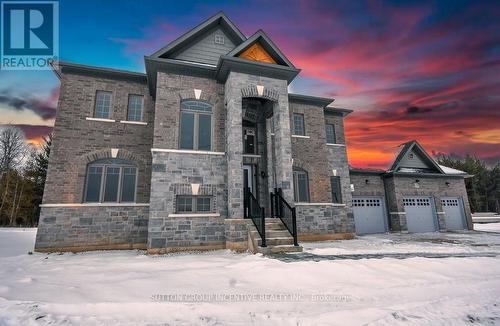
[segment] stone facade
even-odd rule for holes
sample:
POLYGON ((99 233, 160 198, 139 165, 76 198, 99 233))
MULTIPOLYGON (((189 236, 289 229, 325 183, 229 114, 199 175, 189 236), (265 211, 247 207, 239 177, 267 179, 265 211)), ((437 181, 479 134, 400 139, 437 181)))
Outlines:
MULTIPOLYGON (((401 211, 402 196, 416 192, 408 179, 399 177, 383 178, 370 176, 370 183, 366 184, 364 177, 350 176, 344 130, 344 119, 352 110, 329 107, 333 99, 288 93, 288 86, 300 72, 261 30, 247 39, 223 13, 218 13, 193 30, 145 59, 146 74, 60 62, 57 74, 62 81, 46 184, 35 249, 40 251, 145 248, 152 254, 186 250, 221 249, 247 250, 253 223, 244 217, 249 211, 245 204, 246 184, 250 183, 256 188, 254 196, 265 213, 271 215, 270 192, 279 187, 287 202, 296 208, 298 232, 300 241, 350 238, 355 232, 351 195, 382 194, 386 191, 391 213, 401 211), (100 196, 96 203, 86 202, 85 193, 92 173, 88 166, 94 162, 134 165, 137 169, 134 202, 125 202, 117 195, 114 201, 101 195, 125 185, 125 165, 121 166, 111 186, 107 185, 108 169, 93 185, 100 196), (210 115, 210 150, 197 150, 195 145, 180 146, 181 135, 195 139, 201 132, 199 126, 200 114, 210 115), (294 167, 307 172, 309 188, 309 203, 294 203, 294 167), (97 91, 111 92, 110 116, 106 119, 95 117, 97 91), (239 53, 258 42, 276 64, 240 57, 239 53), (141 95, 143 100, 141 121, 127 121, 128 99, 130 95, 141 95), (244 128, 255 128, 256 150, 250 154, 245 148, 244 128), (304 115, 305 135, 292 135, 293 113, 304 115), (331 177, 340 177, 341 202, 333 203, 331 177), (325 124, 334 124, 336 137, 334 144, 326 143, 325 124), (212 42, 214 30, 229 42, 223 44, 212 42), (182 101, 200 102, 181 112, 182 101), (191 200, 191 208, 179 208, 183 200, 191 200), (186 122, 181 133, 181 117, 193 122, 186 122), (203 198, 202 208, 192 208, 203 198), (193 55, 178 57, 179 53, 189 53, 193 55), (351 194, 351 182, 356 190, 351 194), (245 179, 244 165, 249 177, 245 179), (222 53, 218 60, 213 56, 222 53)), ((423 182, 417 193, 430 193, 438 198, 444 194, 461 195, 468 210, 468 205, 462 178, 432 179, 423 182)), ((404 214, 397 214, 390 219, 393 230, 405 230, 404 214)))
POLYGON ((225 235, 225 227, 224 220, 227 216, 226 160, 224 155, 204 154, 193 154, 166 152, 153 152, 153 165, 151 188, 148 251, 153 252, 165 252, 172 251, 177 247, 197 247, 208 246, 213 248, 219 246, 224 247, 225 235), (175 213, 176 199, 180 195, 205 195, 211 197, 211 206, 213 210, 206 215, 184 216, 175 213), (193 193, 192 183, 199 185, 197 192, 193 193))
POLYGON ((42 216, 40 218, 36 240, 36 251, 79 251, 109 249, 145 249, 148 236, 148 230, 149 210, 147 205, 142 206, 126 207, 115 206, 99 207, 90 205, 82 207, 44 207, 42 216))

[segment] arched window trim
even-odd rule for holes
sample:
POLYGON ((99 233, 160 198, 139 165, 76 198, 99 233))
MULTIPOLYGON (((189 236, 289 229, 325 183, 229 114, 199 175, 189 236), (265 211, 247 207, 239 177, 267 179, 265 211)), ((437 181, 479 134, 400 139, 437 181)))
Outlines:
POLYGON ((87 165, 85 179, 84 196, 83 201, 97 203, 113 203, 126 202, 135 203, 137 198, 138 168, 136 164, 127 160, 118 158, 106 158, 91 162, 87 165), (111 197, 115 191, 114 187, 116 187, 116 198, 106 198, 106 195, 112 192, 111 197), (89 188, 93 182, 93 190, 89 188), (110 179, 115 176, 116 180, 110 179), (95 179, 90 180, 91 176, 95 179), (88 191, 94 191, 91 193, 88 191))
POLYGON ((309 202, 310 200, 310 192, 309 181, 308 172, 305 170, 301 168, 297 167, 293 167, 293 172, 294 194, 294 201, 297 202, 309 202), (305 185, 306 189, 302 193, 301 195, 300 191, 299 187, 303 185, 298 183, 301 181, 299 179, 300 176, 305 176, 305 185), (305 198, 301 198, 304 196, 305 194, 305 198))
POLYGON ((179 149, 208 151, 212 151, 213 145, 213 137, 214 133, 213 128, 213 105, 207 101, 191 99, 186 99, 181 101, 180 106, 179 131, 179 149), (192 107, 187 107, 185 103, 199 103, 204 105, 204 109, 192 107), (209 122, 209 126, 205 125, 209 122))

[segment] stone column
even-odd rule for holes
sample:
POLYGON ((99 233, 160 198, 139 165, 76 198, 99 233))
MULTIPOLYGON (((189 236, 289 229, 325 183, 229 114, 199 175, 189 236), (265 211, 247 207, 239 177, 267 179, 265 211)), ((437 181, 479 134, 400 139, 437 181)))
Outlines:
POLYGON ((293 177, 292 162, 291 137, 288 96, 287 92, 281 92, 278 101, 274 103, 273 112, 275 119, 275 152, 274 159, 275 157, 276 180, 278 187, 282 188, 285 199, 290 203, 294 203, 293 177))
POLYGON ((239 218, 243 218, 243 168, 242 155, 243 151, 242 134, 242 100, 241 87, 237 77, 232 73, 230 73, 225 84, 226 123, 226 147, 227 169, 228 213, 228 218, 232 219, 239 218))

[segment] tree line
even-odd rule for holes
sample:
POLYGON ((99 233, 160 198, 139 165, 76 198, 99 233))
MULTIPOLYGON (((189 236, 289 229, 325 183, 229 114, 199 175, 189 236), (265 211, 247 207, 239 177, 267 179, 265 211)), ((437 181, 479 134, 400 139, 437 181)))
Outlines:
POLYGON ((472 212, 495 212, 500 213, 500 162, 497 162, 495 166, 490 167, 482 160, 474 156, 468 155, 463 158, 455 158, 445 155, 441 155, 438 159, 438 163, 452 168, 464 171, 473 176, 465 179, 466 187, 467 192, 472 212))
POLYGON ((27 144, 23 132, 18 128, 6 125, 0 129, 0 226, 37 226, 40 210, 39 206, 42 202, 44 188, 52 139, 51 135, 47 136, 44 140, 41 148, 36 148, 27 144))

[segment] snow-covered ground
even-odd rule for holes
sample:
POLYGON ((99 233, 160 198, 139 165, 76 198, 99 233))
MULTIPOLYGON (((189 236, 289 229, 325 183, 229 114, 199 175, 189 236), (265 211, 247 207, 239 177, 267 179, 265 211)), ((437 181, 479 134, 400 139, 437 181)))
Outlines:
POLYGON ((500 224, 487 227, 489 232, 437 233, 416 235, 392 234, 359 237, 353 240, 305 244, 305 253, 270 257, 225 251, 157 256, 149 256, 140 251, 93 252, 76 254, 26 254, 32 250, 36 229, 0 229, 0 325, 299 325, 431 325, 500 324, 500 224))

